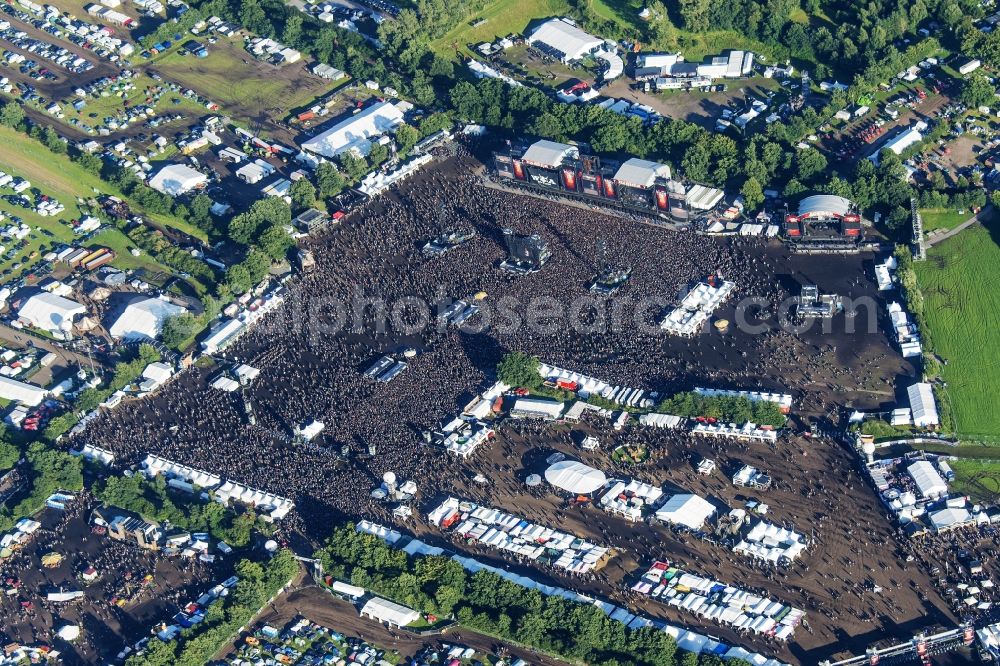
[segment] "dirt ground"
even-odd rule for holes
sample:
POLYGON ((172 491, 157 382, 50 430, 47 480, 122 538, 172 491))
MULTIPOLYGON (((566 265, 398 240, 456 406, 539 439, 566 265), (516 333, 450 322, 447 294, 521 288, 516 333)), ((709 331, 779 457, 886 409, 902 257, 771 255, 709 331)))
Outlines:
MULTIPOLYGON (((260 380, 246 392, 257 419, 248 425, 243 398, 209 389, 212 370, 189 371, 150 401, 122 407, 92 424, 80 439, 113 449, 125 466, 151 451, 295 499, 302 523, 288 522, 316 544, 336 520, 366 518, 391 523, 390 508, 368 496, 386 470, 418 481, 414 523, 395 526, 445 545, 445 534, 426 528, 423 516, 447 494, 479 500, 616 547, 623 552, 594 577, 565 579, 553 571, 524 567, 531 576, 609 597, 630 607, 801 664, 814 664, 830 655, 887 637, 908 639, 916 629, 954 621, 922 570, 902 564, 903 551, 875 496, 858 475, 853 454, 831 438, 802 438, 803 431, 829 432, 845 406, 869 409, 896 403, 897 377, 906 386, 916 374, 882 333, 871 256, 790 256, 779 244, 750 240, 723 241, 673 232, 525 196, 497 193, 467 180, 479 163, 464 155, 437 163, 326 237, 311 243, 319 266, 308 278, 291 286, 286 309, 225 352, 226 357, 263 369, 260 380), (791 426, 774 447, 692 439, 689 435, 629 429, 618 435, 599 422, 589 426, 603 443, 600 452, 582 455, 561 427, 502 426, 498 442, 462 462, 424 444, 420 432, 455 414, 487 380, 506 349, 518 349, 616 383, 667 392, 699 385, 786 390, 796 397, 791 426), (488 293, 490 300, 545 296, 565 301, 587 292, 597 238, 609 239, 609 261, 635 268, 625 292, 631 299, 676 294, 683 285, 716 269, 738 283, 739 294, 715 315, 736 322, 735 301, 747 295, 764 298, 761 330, 711 331, 693 339, 641 335, 628 327, 591 336, 570 331, 548 335, 495 331, 402 336, 324 329, 313 299, 352 294, 358 284, 389 302, 404 295, 488 293), (783 573, 765 570, 719 546, 646 524, 630 524, 590 507, 571 508, 548 490, 534 496, 521 482, 555 448, 613 472, 610 450, 625 440, 649 444, 651 460, 619 473, 700 493, 721 505, 742 508, 750 495, 771 505, 770 521, 789 523, 815 542, 801 561, 783 573), (637 572, 663 557, 691 571, 759 590, 806 610, 808 623, 787 647, 731 631, 625 593, 637 572), (782 332, 772 308, 802 283, 816 283, 821 292, 874 299, 853 321, 838 315, 828 331, 782 332), (554 254, 541 273, 516 278, 495 269, 504 254, 499 228, 508 224, 525 233, 541 233, 554 254), (726 471, 739 460, 772 472, 776 487, 763 493, 738 492, 720 472, 708 479, 695 476, 690 463, 699 454, 715 458, 726 471), (422 242, 454 218, 479 230, 478 239, 431 262, 419 255, 422 242), (405 372, 388 385, 366 381, 359 371, 377 354, 399 350, 403 345, 421 349, 405 372), (293 446, 280 439, 285 430, 312 417, 327 424, 319 447, 293 446), (874 581, 886 590, 879 596, 865 591, 874 581), (490 479, 484 487, 471 482, 478 472, 490 479), (342 446, 354 453, 339 461, 342 446)), ((452 544, 494 564, 520 566, 488 552, 452 544)))
POLYGON ((667 94, 652 94, 631 88, 629 79, 619 78, 600 90, 604 96, 648 105, 664 116, 697 124, 707 129, 713 129, 723 110, 729 107, 733 101, 742 100, 751 94, 760 99, 764 98, 768 92, 779 87, 777 80, 757 79, 750 81, 727 81, 729 89, 724 92, 673 91, 667 94))
POLYGON ((299 616, 349 636, 357 637, 383 649, 394 651, 405 657, 413 656, 422 648, 430 645, 439 646, 443 643, 458 643, 473 648, 482 653, 497 653, 502 645, 510 655, 524 659, 534 666, 560 666, 565 663, 529 650, 463 629, 453 630, 439 636, 417 637, 404 631, 390 630, 380 623, 360 617, 357 609, 353 604, 339 599, 315 585, 307 585, 281 596, 258 616, 254 626, 268 624, 280 628, 299 616))
POLYGON ((223 573, 231 565, 218 560, 214 565, 161 557, 125 543, 91 533, 85 504, 73 504, 66 514, 47 508, 39 518, 43 526, 25 548, 0 566, 0 576, 21 582, 16 594, 0 596, 0 634, 5 642, 18 641, 29 645, 50 644, 62 652, 63 663, 70 665, 108 663, 125 647, 148 635, 155 624, 170 618, 179 608, 179 603, 187 603, 229 575, 223 573), (78 624, 82 630, 81 638, 71 645, 54 638, 54 632, 65 624, 78 624), (60 604, 46 601, 47 592, 83 590, 85 599, 60 604), (62 554, 65 558, 57 568, 43 568, 40 557, 50 552, 62 554), (87 585, 79 576, 88 565, 97 568, 99 579, 87 585), (116 596, 130 599, 124 607, 113 606, 110 600, 116 596), (152 585, 142 583, 145 575, 152 575, 152 585), (33 609, 24 609, 21 602, 31 602, 33 609))

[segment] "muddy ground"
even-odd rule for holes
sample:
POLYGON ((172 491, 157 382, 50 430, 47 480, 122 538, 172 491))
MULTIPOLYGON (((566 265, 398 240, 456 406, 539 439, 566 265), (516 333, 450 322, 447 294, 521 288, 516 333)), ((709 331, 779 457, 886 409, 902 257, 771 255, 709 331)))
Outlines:
MULTIPOLYGON (((368 496, 386 471, 418 481, 417 520, 395 527, 445 544, 445 535, 425 527, 422 516, 448 493, 480 500, 622 549, 622 554, 594 577, 564 581, 554 572, 525 567, 535 577, 598 593, 635 608, 797 663, 811 664, 845 649, 860 649, 880 637, 908 638, 919 628, 953 621, 946 607, 917 566, 903 567, 902 549, 873 492, 859 477, 853 454, 832 438, 800 436, 804 431, 830 432, 845 406, 869 408, 894 404, 900 376, 904 387, 916 372, 886 340, 872 274, 873 257, 799 257, 759 240, 721 240, 674 232, 534 198, 482 189, 469 174, 479 164, 467 155, 438 163, 332 233, 311 243, 319 267, 288 290, 288 305, 219 356, 220 367, 239 359, 263 370, 245 396, 218 392, 206 386, 219 369, 193 369, 146 402, 124 405, 94 423, 74 444, 86 441, 113 449, 121 466, 135 463, 151 451, 295 499, 299 510, 283 527, 305 550, 322 539, 337 520, 366 517, 391 524, 390 508, 368 496), (469 398, 492 381, 495 364, 511 348, 615 382, 666 393, 699 385, 786 390, 796 397, 790 429, 774 447, 694 440, 690 435, 631 430, 615 435, 604 422, 588 425, 602 440, 602 450, 582 456, 561 426, 516 428, 503 424, 498 442, 462 462, 426 444, 421 433, 457 413, 469 398), (736 304, 749 297, 760 299, 748 318, 763 325, 756 332, 734 325, 728 333, 708 332, 688 340, 653 334, 639 324, 658 321, 659 309, 619 328, 600 332, 558 325, 544 332, 525 327, 407 332, 402 326, 379 330, 368 307, 358 331, 336 326, 336 299, 381 298, 391 304, 404 297, 465 296, 485 290, 487 306, 508 296, 521 306, 541 296, 567 305, 583 295, 597 263, 594 249, 599 237, 607 241, 609 262, 633 267, 632 278, 616 297, 672 301, 685 287, 715 271, 738 283, 736 296, 715 315, 737 322, 736 304), (630 524, 590 507, 572 508, 552 492, 530 493, 521 482, 553 448, 612 472, 609 452, 617 441, 647 441, 653 454, 648 462, 621 472, 703 494, 721 505, 741 508, 750 495, 771 505, 770 520, 791 524, 816 542, 803 559, 784 573, 764 570, 718 546, 644 524, 630 524), (635 574, 654 560, 666 558, 685 568, 744 586, 767 590, 772 597, 806 609, 808 622, 786 647, 734 632, 623 593, 635 574), (835 317, 830 331, 789 332, 778 327, 785 298, 810 281, 823 292, 873 300, 856 318, 835 317), (503 226, 541 234, 554 254, 541 273, 517 277, 496 268, 505 253, 499 231, 503 226), (738 492, 720 472, 708 479, 696 477, 690 460, 710 454, 726 469, 740 460, 773 473, 777 487, 760 493, 738 492), (360 373, 377 355, 409 346, 422 352, 389 385, 369 381, 360 373), (420 245, 443 228, 476 228, 476 239, 432 261, 420 256, 420 245), (327 425, 314 445, 289 444, 292 428, 315 417, 327 425), (490 480, 484 487, 470 482, 478 471, 490 480), (863 591, 874 582, 885 588, 881 596, 863 591)), ((495 554, 471 551, 496 564, 495 554)))

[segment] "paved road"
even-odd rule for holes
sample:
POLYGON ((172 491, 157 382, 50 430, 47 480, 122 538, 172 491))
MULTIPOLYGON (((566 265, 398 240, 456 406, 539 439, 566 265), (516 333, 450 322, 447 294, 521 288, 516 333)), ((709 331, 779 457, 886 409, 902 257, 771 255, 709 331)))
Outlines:
POLYGON ((936 235, 928 238, 926 243, 929 248, 955 235, 969 227, 991 218, 994 214, 994 210, 991 205, 987 205, 978 213, 949 231, 945 233, 936 235))

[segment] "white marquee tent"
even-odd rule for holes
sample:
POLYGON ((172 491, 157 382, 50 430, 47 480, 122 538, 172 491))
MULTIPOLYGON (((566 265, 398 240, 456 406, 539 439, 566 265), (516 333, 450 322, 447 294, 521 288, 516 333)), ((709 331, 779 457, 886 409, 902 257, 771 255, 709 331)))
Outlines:
POLYGON ((412 609, 382 598, 374 597, 366 602, 359 613, 363 616, 393 626, 402 627, 407 626, 421 617, 418 612, 412 609))
POLYGON ((577 461, 564 460, 551 465, 545 472, 545 478, 548 483, 569 493, 586 495, 594 492, 607 484, 607 477, 603 472, 577 461))
POLYGON ((119 316, 112 324, 109 329, 109 335, 118 340, 152 340, 157 338, 161 332, 165 321, 172 316, 178 315, 184 312, 184 308, 161 298, 144 298, 128 304, 119 316))
POLYGON ((669 523, 683 526, 696 531, 701 528, 709 517, 715 513, 715 507, 702 497, 692 494, 678 494, 671 497, 656 513, 658 519, 669 523))

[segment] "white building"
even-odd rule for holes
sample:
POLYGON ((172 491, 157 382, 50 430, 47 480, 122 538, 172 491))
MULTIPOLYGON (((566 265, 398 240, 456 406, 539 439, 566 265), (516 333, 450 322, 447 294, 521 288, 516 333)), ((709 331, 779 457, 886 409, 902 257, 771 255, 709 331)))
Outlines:
POLYGON ((360 615, 391 626, 402 627, 409 625, 419 619, 420 615, 417 611, 385 599, 374 597, 367 601, 360 611, 360 615))
POLYGON ((929 383, 918 383, 910 386, 907 390, 914 426, 921 427, 935 426, 940 424, 936 403, 932 387, 929 383))
POLYGON ((657 519, 669 523, 682 526, 692 530, 700 530, 708 519, 715 513, 716 509, 711 503, 699 496, 692 494, 678 494, 671 497, 656 513, 657 519))
POLYGON ((651 188, 659 177, 669 181, 671 177, 671 171, 668 165, 637 158, 631 158, 622 164, 615 174, 614 180, 638 188, 651 188))
POLYGON ((66 298, 47 292, 40 292, 28 298, 18 309, 18 319, 24 323, 62 338, 71 332, 74 318, 87 312, 85 306, 66 298))
POLYGON ((564 460, 555 463, 545 470, 545 480, 557 488, 574 495, 588 495, 598 490, 606 485, 608 480, 605 474, 601 471, 577 461, 564 460))
POLYGON ((404 114, 396 104, 387 101, 374 104, 301 144, 305 151, 331 159, 349 150, 361 156, 366 156, 370 152, 373 140, 396 129, 403 123, 404 114))
POLYGON ((154 391, 168 381, 174 374, 174 370, 172 366, 166 363, 157 361, 150 364, 143 371, 139 385, 139 389, 144 392, 150 392, 154 391))
POLYGON ((274 173, 275 169, 272 165, 265 161, 260 159, 255 159, 254 161, 243 166, 234 173, 238 178, 249 184, 255 184, 274 173))
POLYGON ((515 417, 542 418, 548 420, 553 420, 559 418, 563 411, 565 403, 548 400, 522 397, 516 400, 511 411, 511 416, 515 417))
POLYGON ((930 499, 937 499, 947 494, 948 490, 947 484, 942 478, 933 464, 925 460, 920 460, 907 467, 907 472, 913 479, 919 491, 923 497, 930 499))
POLYGON ((41 403, 48 396, 48 391, 39 387, 12 379, 4 376, 0 376, 0 399, 15 402, 24 405, 33 407, 41 403))
POLYGON ((539 26, 527 39, 528 44, 541 49, 560 59, 564 63, 570 63, 578 60, 591 53, 596 51, 603 46, 603 40, 587 33, 577 27, 566 19, 558 18, 547 21, 539 26))
POLYGON ((908 148, 920 142, 924 138, 919 130, 915 128, 910 128, 901 134, 895 137, 880 148, 868 158, 876 167, 879 163, 881 153, 885 150, 889 150, 895 154, 900 155, 908 148))
POLYGON ((201 342, 201 346, 204 353, 211 355, 224 348, 244 329, 245 325, 243 322, 237 319, 230 319, 213 328, 209 336, 201 342))
POLYGON ((128 304, 110 327, 108 332, 114 339, 127 341, 144 340, 154 340, 159 336, 167 319, 185 312, 184 308, 174 304, 163 298, 143 298, 128 304))
POLYGON ((575 146, 547 140, 539 140, 530 146, 522 156, 523 162, 547 168, 555 168, 563 164, 567 160, 574 160, 579 158, 579 149, 575 146))
POLYGON ((205 175, 194 169, 182 164, 167 164, 149 179, 149 186, 162 193, 176 197, 196 189, 202 188, 206 185, 208 180, 205 175))

